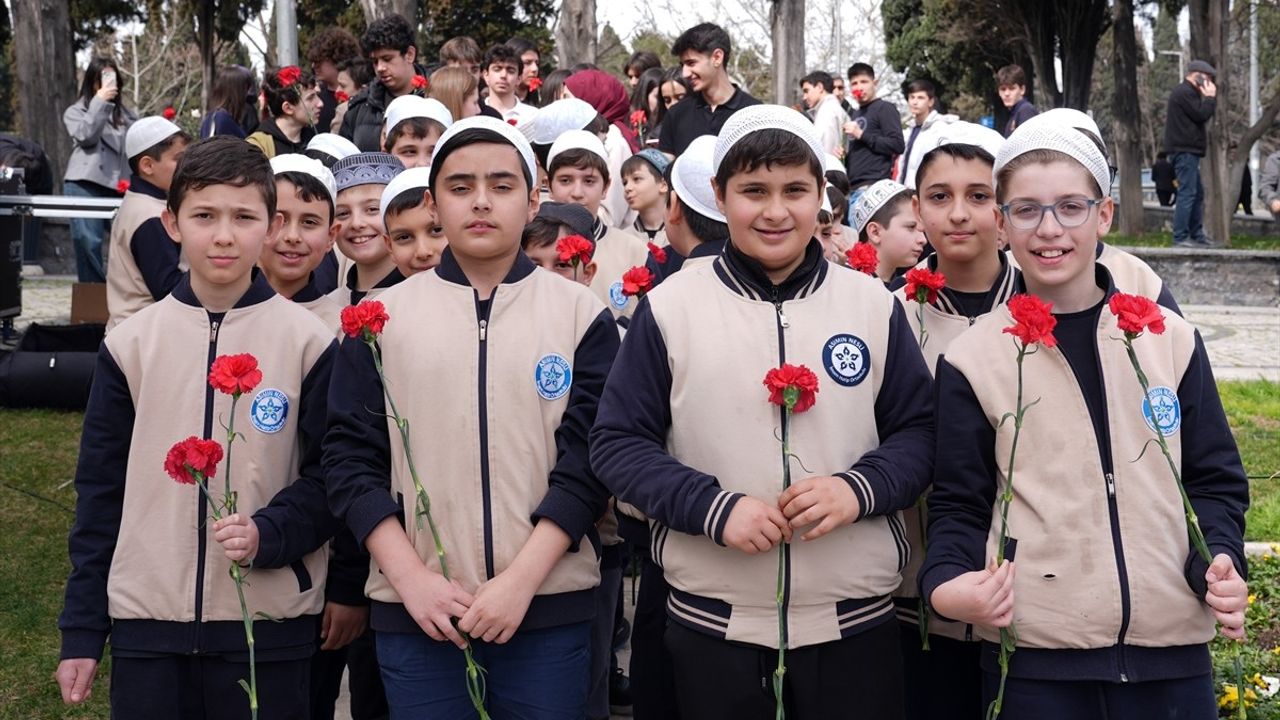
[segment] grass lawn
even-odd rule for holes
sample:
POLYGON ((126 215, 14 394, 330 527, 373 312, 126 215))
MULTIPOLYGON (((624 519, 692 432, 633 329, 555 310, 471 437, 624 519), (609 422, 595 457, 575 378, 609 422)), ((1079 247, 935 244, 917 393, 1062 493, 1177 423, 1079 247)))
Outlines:
MULTIPOLYGON (((32 718, 107 718, 107 667, 101 668, 89 703, 70 710, 63 705, 52 677, 58 658, 57 615, 61 608, 67 571, 66 538, 73 520, 74 491, 70 483, 74 470, 81 423, 80 413, 0 410, 0 554, 0 575, 10 580, 0 584, 0 720, 28 720, 32 718)), ((1280 477, 1262 478, 1280 472, 1280 385, 1263 381, 1241 382, 1220 382, 1220 390, 1248 472, 1252 477, 1253 504, 1248 519, 1248 538, 1280 542, 1280 477)), ((1257 600, 1248 613, 1252 634, 1246 664, 1249 674, 1280 675, 1280 653, 1272 652, 1280 643, 1280 552, 1255 563, 1252 586, 1257 600)), ((1260 701, 1251 718, 1280 720, 1280 702, 1273 698, 1260 701)))
MULTIPOLYGON (((1109 244, 1124 247, 1172 247, 1172 232, 1160 232, 1158 233, 1149 233, 1139 236, 1128 236, 1112 233, 1105 238, 1105 242, 1109 244)), ((1263 237, 1244 235, 1232 235, 1230 249, 1243 250, 1280 250, 1280 235, 1273 234, 1263 237)))

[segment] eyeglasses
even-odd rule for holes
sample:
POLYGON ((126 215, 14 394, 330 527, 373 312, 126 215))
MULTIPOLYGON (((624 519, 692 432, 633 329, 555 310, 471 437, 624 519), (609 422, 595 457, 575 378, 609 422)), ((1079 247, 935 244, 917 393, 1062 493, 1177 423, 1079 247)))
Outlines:
POLYGON ((1056 221, 1061 227, 1069 229, 1080 226, 1088 219, 1093 207, 1102 203, 1103 199, 1077 198, 1064 198, 1052 204, 1045 205, 1028 201, 1017 201, 999 206, 1015 229, 1024 230, 1033 230, 1038 228, 1043 220, 1045 212, 1052 212, 1056 221))

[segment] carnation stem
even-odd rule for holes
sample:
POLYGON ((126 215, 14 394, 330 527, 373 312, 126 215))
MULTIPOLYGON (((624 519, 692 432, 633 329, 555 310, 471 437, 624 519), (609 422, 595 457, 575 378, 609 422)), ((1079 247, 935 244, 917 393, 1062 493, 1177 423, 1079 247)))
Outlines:
MULTIPOLYGON (((442 576, 448 581, 452 579, 448 568, 446 552, 437 526, 432 516, 430 499, 420 480, 412 454, 410 441, 409 420, 400 416, 388 388, 376 339, 366 330, 363 338, 371 351, 377 372, 382 383, 392 418, 400 433, 406 460, 416 493, 416 503, 415 516, 418 529, 422 529, 424 517, 431 534, 442 576)), ((470 636, 459 630, 467 644, 463 649, 466 668, 466 683, 468 695, 481 720, 490 720, 484 704, 486 691, 483 674, 484 670, 474 659, 470 636)))
MULTIPOLYGON (((249 658, 249 668, 250 678, 247 687, 241 682, 248 695, 252 719, 256 720, 258 713, 258 704, 256 674, 256 658, 253 619, 246 602, 244 591, 245 578, 239 563, 233 562, 230 569, 230 574, 235 584, 241 610, 249 658)), ((234 427, 235 411, 241 393, 237 391, 232 394, 230 418, 227 424, 227 440, 224 473, 225 496, 223 500, 223 507, 227 516, 234 515, 237 510, 237 495, 232 491, 230 477, 232 447, 236 438, 234 427)), ((221 519, 215 507, 213 514, 215 521, 221 519)))
MULTIPOLYGON (((776 590, 776 603, 778 615, 778 660, 773 679, 773 686, 776 704, 775 720, 785 720, 784 695, 785 655, 786 643, 786 610, 784 602, 786 567, 786 544, 785 539, 778 547, 778 568, 776 590)), ((783 491, 790 487, 790 471, 789 422, 795 400, 787 397, 789 404, 782 407, 783 421, 781 426, 783 471, 783 491)))
POLYGON ((917 309, 916 313, 919 326, 919 344, 922 349, 927 344, 928 334, 925 327, 924 308, 926 300, 919 295, 927 295, 927 290, 922 291, 917 291, 917 309))

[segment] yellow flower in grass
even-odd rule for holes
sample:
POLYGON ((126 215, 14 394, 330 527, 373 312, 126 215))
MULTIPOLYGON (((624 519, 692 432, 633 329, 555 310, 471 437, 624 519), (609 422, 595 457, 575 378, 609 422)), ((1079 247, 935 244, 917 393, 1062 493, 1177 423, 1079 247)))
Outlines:
POLYGON ((1247 598, 1248 605, 1253 605, 1256 601, 1257 597, 1256 594, 1250 593, 1247 598))
MULTIPOLYGON (((1223 687, 1223 691, 1218 700, 1219 708, 1228 710, 1236 708, 1239 702, 1239 695, 1237 687, 1233 684, 1224 683, 1223 687)), ((1246 688, 1245 693, 1245 708, 1254 706, 1258 700, 1258 696, 1252 688, 1246 688)))

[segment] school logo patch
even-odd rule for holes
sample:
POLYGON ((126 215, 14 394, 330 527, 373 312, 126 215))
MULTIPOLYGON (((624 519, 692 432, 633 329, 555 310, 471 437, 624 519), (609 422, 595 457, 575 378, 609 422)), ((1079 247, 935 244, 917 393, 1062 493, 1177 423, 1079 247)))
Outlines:
POLYGON ((823 349, 823 363, 830 377, 839 384, 848 387, 856 386, 864 380, 870 369, 871 361, 868 347, 862 339, 850 334, 839 334, 829 339, 823 349))
POLYGON ((1177 395, 1170 387, 1158 386, 1151 389, 1142 407, 1144 418, 1149 427, 1167 437, 1172 435, 1180 429, 1181 419, 1181 412, 1180 403, 1177 395))
POLYGON ((569 362, 561 355, 553 353, 544 356, 537 362, 534 373, 535 385, 538 393, 544 400, 556 400, 568 392, 572 383, 572 371, 569 362))
POLYGON ((289 407, 289 401, 285 394, 275 389, 265 388, 255 395, 250 408, 250 415, 253 426, 260 432, 271 434, 279 432, 285 425, 289 407))
POLYGON ((609 291, 609 295, 611 303, 615 308, 620 310, 625 308, 629 298, 623 292, 623 285, 621 281, 617 281, 610 286, 609 291))

